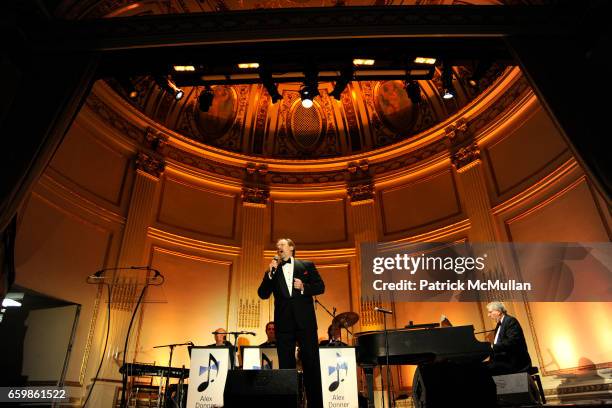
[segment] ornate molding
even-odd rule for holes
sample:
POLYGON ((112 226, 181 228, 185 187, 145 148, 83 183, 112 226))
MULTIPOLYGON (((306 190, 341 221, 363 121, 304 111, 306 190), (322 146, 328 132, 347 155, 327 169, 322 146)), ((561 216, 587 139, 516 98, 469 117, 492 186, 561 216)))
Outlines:
POLYGON ((458 142, 460 142, 466 138, 468 128, 468 124, 465 118, 460 118, 454 123, 445 128, 445 137, 449 140, 451 144, 455 144, 458 142))
POLYGON ((166 144, 168 140, 168 136, 159 131, 154 129, 148 126, 145 130, 145 135, 144 139, 146 144, 148 148, 155 152, 160 152, 166 144))
POLYGON ((269 198, 269 190, 255 187, 247 187, 243 187, 241 197, 244 203, 266 205, 269 198))
POLYGON ((269 188, 265 180, 265 177, 268 172, 268 167, 264 164, 260 164, 249 162, 246 166, 245 171, 244 184, 241 196, 243 203, 266 205, 269 198, 269 188))
POLYGON ((350 199, 351 203, 367 200, 372 200, 374 197, 374 184, 369 170, 370 166, 368 161, 364 159, 357 162, 350 162, 347 167, 349 178, 347 185, 347 193, 350 199))
MULTIPOLYGON (((465 122, 459 120, 449 127, 446 137, 440 137, 418 149, 397 155, 388 160, 369 164, 369 171, 373 178, 397 172, 439 155, 448 154, 450 138, 458 142, 477 139, 477 135, 497 119, 523 100, 524 95, 531 90, 527 81, 522 75, 494 102, 478 115, 465 122)), ((166 160, 172 160, 199 170, 214 177, 223 177, 242 182, 245 176, 244 167, 221 162, 212 155, 185 148, 183 143, 175 143, 171 136, 165 145, 160 145, 160 149, 166 160)), ((307 184, 343 184, 347 182, 347 170, 338 168, 306 171, 294 171, 300 168, 296 165, 290 170, 270 170, 259 180, 267 185, 274 184, 294 185, 307 184)), ((86 101, 87 107, 120 135, 142 146, 147 146, 145 140, 145 130, 131 123, 125 116, 118 113, 96 94, 96 88, 86 101)), ((257 120, 263 125, 263 116, 259 111, 257 120)), ((262 132, 258 125, 256 132, 262 132)))
POLYGON ((165 168, 165 162, 163 158, 155 156, 151 154, 143 152, 139 152, 136 158, 136 168, 156 178, 159 178, 163 172, 165 168))
POLYGON ((467 166, 480 160, 481 155, 480 150, 477 144, 474 143, 468 146, 460 148, 451 156, 451 161, 453 165, 457 171, 461 171, 461 169, 467 166))

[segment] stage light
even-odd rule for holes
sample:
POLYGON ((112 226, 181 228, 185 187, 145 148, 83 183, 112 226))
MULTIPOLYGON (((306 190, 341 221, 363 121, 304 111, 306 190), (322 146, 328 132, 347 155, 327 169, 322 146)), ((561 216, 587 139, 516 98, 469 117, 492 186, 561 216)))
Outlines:
POLYGON ((332 91, 329 95, 337 100, 341 100, 341 95, 344 90, 353 78, 353 70, 352 66, 350 67, 346 67, 340 71, 340 76, 336 82, 332 91))
POLYGON ((304 72, 305 76, 305 80, 303 85, 300 91, 301 103, 304 108, 309 108, 313 106, 313 101, 315 97, 319 95, 318 86, 318 71, 312 67, 304 72))
POLYGON ((126 93, 130 99, 135 99, 137 98, 139 94, 135 87, 130 79, 125 77, 120 77, 122 78, 117 78, 117 80, 126 93))
POLYGON ((259 76, 265 89, 271 97, 273 104, 283 99, 282 95, 279 92, 277 86, 273 81, 271 72, 262 68, 259 73, 259 76))
POLYGON ((318 95, 318 90, 315 91, 311 86, 305 85, 304 85, 300 91, 301 102, 303 107, 306 108, 311 108, 313 105, 313 101, 314 97, 318 95))
POLYGON ((417 81, 415 80, 410 80, 406 82, 406 90, 409 97, 413 104, 417 105, 421 103, 422 100, 420 87, 417 81))
POLYGON ((198 100, 199 110, 202 112, 208 112, 212 104, 214 97, 214 92, 210 87, 206 86, 204 90, 199 94, 198 100))
POLYGON ((452 79, 452 66, 446 63, 445 63, 443 67, 442 74, 442 81, 443 91, 442 98, 448 100, 454 98, 455 94, 455 90, 453 86, 452 79))
POLYGON ((478 61, 475 65, 473 71, 471 75, 468 79, 468 84, 474 88, 478 87, 480 81, 491 66, 493 64, 489 61, 478 61))
POLYGON ((165 91, 173 96, 177 101, 181 99, 184 95, 183 90, 177 87, 175 83, 168 77, 156 77, 155 80, 158 85, 165 91))

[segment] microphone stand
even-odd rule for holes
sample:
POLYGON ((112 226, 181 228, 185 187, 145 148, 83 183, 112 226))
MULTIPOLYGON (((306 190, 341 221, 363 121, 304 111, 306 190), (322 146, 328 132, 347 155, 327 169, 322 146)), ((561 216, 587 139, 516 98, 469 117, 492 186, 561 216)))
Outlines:
MULTIPOLYGON (((147 280, 140 294, 133 312, 131 318, 127 331, 124 345, 124 349, 122 367, 125 365, 126 356, 127 352, 129 337, 136 313, 145 294, 146 290, 150 285, 159 286, 164 283, 165 279, 160 272, 152 268, 146 266, 143 267, 116 268, 117 270, 130 269, 150 270, 156 272, 152 280, 147 279, 147 280), (155 278, 159 276, 162 280, 155 284, 155 278)), ((122 381, 121 401, 120 408, 127 408, 127 403, 125 394, 127 386, 127 370, 124 370, 122 381)))
MULTIPOLYGON (((192 342, 185 342, 187 343, 173 344, 154 346, 153 348, 169 347, 170 349, 168 368, 166 372, 165 381, 164 392, 167 392, 169 385, 170 372, 172 365, 173 351, 176 346, 192 345, 192 342)), ((161 388, 158 394, 158 407, 162 407, 161 388)), ((163 400, 163 406, 165 406, 165 397, 163 400)))
MULTIPOLYGON (((383 315, 384 327, 385 351, 386 364, 387 390, 387 397, 389 408, 392 408, 394 404, 391 399, 390 377, 389 356, 388 332, 386 320, 386 313, 382 312, 384 316, 383 315)), ((382 406, 385 407, 384 396, 383 394, 383 402, 382 406)))

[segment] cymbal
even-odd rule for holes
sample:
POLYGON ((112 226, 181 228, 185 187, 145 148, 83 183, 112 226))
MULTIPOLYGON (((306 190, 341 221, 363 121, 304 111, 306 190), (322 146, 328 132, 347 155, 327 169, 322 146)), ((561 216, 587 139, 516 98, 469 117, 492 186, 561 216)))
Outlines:
POLYGON ((352 326, 359 321, 359 315, 354 312, 344 312, 334 317, 331 325, 342 328, 347 328, 352 326))

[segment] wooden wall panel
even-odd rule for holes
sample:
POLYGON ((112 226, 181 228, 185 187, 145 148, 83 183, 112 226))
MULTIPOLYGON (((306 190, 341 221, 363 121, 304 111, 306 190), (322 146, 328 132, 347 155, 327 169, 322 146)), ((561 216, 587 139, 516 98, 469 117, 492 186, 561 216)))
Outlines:
POLYGON ((425 226, 435 230, 435 226, 460 215, 462 211, 453 174, 448 170, 433 175, 424 179, 420 179, 414 182, 397 187, 390 188, 379 192, 383 223, 384 234, 406 233, 425 226))
MULTIPOLYGON (((167 366, 168 358, 168 348, 152 349, 157 345, 192 341, 197 345, 207 345, 214 342, 211 332, 220 327, 227 328, 230 280, 232 271, 231 262, 200 257, 153 246, 152 266, 161 271, 165 278, 163 286, 151 289, 150 296, 152 300, 164 300, 164 302, 147 303, 145 307, 139 340, 137 361, 154 362, 167 366)), ((175 351, 173 366, 189 365, 187 348, 179 348, 175 351)))
POLYGON ((171 227, 219 238, 234 239, 237 210, 237 195, 210 190, 186 183, 177 179, 167 178, 164 181, 158 216, 158 221, 171 227))
POLYGON ((86 284, 86 278, 104 265, 112 237, 112 233, 75 215, 37 195, 33 194, 25 211, 17 238, 16 253, 16 284, 46 295, 82 305, 79 321, 66 377, 67 381, 78 382, 94 308, 94 304, 98 290, 98 286, 86 284))
POLYGON ((65 177, 96 196, 114 205, 120 204, 124 181, 130 165, 130 160, 128 156, 114 149, 110 145, 99 140, 76 121, 71 127, 60 147, 56 153, 50 165, 65 177))
POLYGON ((549 166, 557 162, 567 150, 567 146, 554 124, 543 109, 539 108, 518 127, 493 144, 486 147, 485 151, 496 194, 498 197, 520 186, 525 187, 536 181, 536 176, 545 171, 543 175, 553 170, 549 166))
MULTIPOLYGON (((531 353, 532 359, 548 372, 588 365, 612 363, 612 304, 608 303, 530 302, 526 317, 532 324, 532 334, 535 338, 534 349, 531 353)), ((508 234, 514 242, 609 242, 610 238, 605 224, 605 220, 585 179, 581 178, 554 196, 506 222, 508 234)))
POLYGON ((548 241, 557 242, 606 242, 610 240, 606 227, 604 218, 597 204, 585 179, 582 179, 546 202, 506 222, 506 229, 511 240, 517 242, 544 242, 548 241))
MULTIPOLYGON (((337 309, 337 314, 344 312, 351 311, 351 295, 350 264, 335 264, 329 265, 319 264, 317 268, 325 284, 326 289, 324 294, 317 297, 319 301, 327 307, 331 312, 334 307, 337 309)), ((316 310, 318 328, 318 332, 320 340, 328 339, 327 330, 332 321, 331 316, 321 307, 317 305, 316 310)), ((342 332, 343 339, 345 339, 345 329, 342 332)))
POLYGON ((345 243, 348 239, 346 206, 346 202, 343 198, 317 201, 294 201, 274 200, 272 204, 271 237, 272 241, 283 236, 293 239, 297 245, 345 243))

